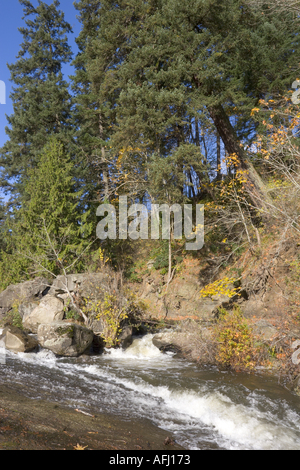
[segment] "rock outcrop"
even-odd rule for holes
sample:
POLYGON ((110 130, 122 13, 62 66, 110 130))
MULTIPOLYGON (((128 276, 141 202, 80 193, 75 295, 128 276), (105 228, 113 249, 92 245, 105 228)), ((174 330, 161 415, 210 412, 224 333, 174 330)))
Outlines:
POLYGON ((133 341, 133 336, 132 338, 133 332, 133 327, 129 325, 123 325, 122 328, 122 330, 119 336, 118 337, 118 341, 120 345, 123 349, 125 349, 131 345, 133 341))
POLYGON ((48 349, 60 356, 69 357, 78 357, 88 349, 89 349, 92 344, 94 335, 92 331, 85 327, 71 322, 60 321, 50 324, 43 324, 38 327, 38 341, 43 348, 48 349))
POLYGON ((18 310, 19 314, 22 319, 22 321, 25 321, 26 317, 28 317, 37 306, 38 308, 38 306, 40 302, 38 300, 36 301, 28 301, 24 302, 19 305, 18 310))
POLYGON ((23 320, 23 325, 25 329, 30 331, 33 333, 37 333, 39 325, 44 324, 50 324, 59 321, 63 320, 64 314, 64 305, 63 301, 57 298, 50 295, 46 295, 42 300, 38 306, 23 320))
POLYGON ((19 304, 23 302, 39 299, 45 295, 49 289, 49 281, 44 278, 36 278, 36 279, 15 285, 11 285, 5 290, 0 294, 0 315, 6 314, 15 304, 19 304))
POLYGON ((15 353, 23 352, 27 353, 32 351, 38 347, 38 341, 34 338, 18 328, 13 326, 9 326, 4 329, 0 337, 0 342, 4 344, 5 348, 15 353))
POLYGON ((54 281, 48 295, 57 296, 63 295, 69 292, 71 293, 76 292, 83 297, 88 297, 92 294, 97 297, 97 291, 101 290, 101 286, 107 282, 108 278, 108 274, 104 273, 87 273, 85 274, 72 274, 65 276, 62 275, 57 277, 54 281))
POLYGON ((216 365, 215 354, 215 345, 212 333, 212 328, 203 326, 200 322, 196 323, 192 321, 187 321, 182 326, 175 329, 167 330, 162 331, 153 336, 152 341, 155 346, 161 351, 166 353, 171 352, 189 360, 205 364, 216 365))
POLYGON ((201 298, 200 292, 203 286, 201 282, 197 280, 196 276, 186 276, 183 278, 178 277, 170 284, 166 295, 162 295, 161 280, 157 273, 150 273, 152 274, 145 278, 143 283, 139 288, 137 292, 147 302, 153 318, 164 318, 175 321, 189 318, 197 320, 205 324, 210 323, 215 321, 219 307, 227 307, 230 301, 229 297, 225 295, 216 295, 211 298, 201 298))
POLYGON ((153 338, 152 341, 153 343, 160 351, 165 352, 182 353, 182 339, 183 339, 181 334, 175 331, 167 331, 169 332, 164 332, 156 334, 153 338))

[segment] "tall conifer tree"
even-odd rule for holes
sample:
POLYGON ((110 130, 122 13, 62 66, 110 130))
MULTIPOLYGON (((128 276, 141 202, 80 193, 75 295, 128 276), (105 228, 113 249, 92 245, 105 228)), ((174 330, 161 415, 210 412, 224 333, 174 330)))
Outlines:
MULTIPOLYGON (((228 153, 238 155, 241 168, 248 170, 249 184, 256 198, 268 198, 265 188, 251 160, 241 147, 244 137, 254 136, 256 130, 255 123, 251 119, 251 111, 262 98, 287 91, 296 77, 294 65, 299 55, 300 42, 297 28, 287 16, 283 19, 275 11, 268 15, 268 1, 262 8, 254 10, 241 0, 197 0, 193 2, 186 0, 149 0, 141 3, 132 0, 125 2, 97 2, 99 15, 101 4, 101 22, 97 42, 89 41, 107 60, 107 66, 101 69, 102 76, 98 83, 106 83, 119 92, 114 103, 105 102, 115 113, 115 125, 110 140, 111 145, 116 149, 121 146, 144 149, 158 154, 163 158, 187 143, 200 144, 198 122, 204 127, 213 125, 222 139, 228 153), (105 51, 110 50, 112 54, 105 56, 105 51), (195 138, 191 139, 193 127, 195 138), (115 37, 120 41, 118 46, 115 37), (236 122, 234 126, 232 116, 236 122)), ((205 165, 205 161, 199 150, 199 157, 205 165)), ((92 3, 82 0, 82 4, 92 3)))
POLYGON ((147 13, 147 5, 137 0, 133 0, 129 2, 122 0, 116 3, 106 0, 102 1, 94 0, 81 0, 74 4, 79 13, 79 18, 82 24, 82 29, 77 41, 80 52, 75 59, 76 74, 73 78, 73 89, 76 95, 75 100, 76 106, 75 119, 79 148, 88 163, 92 195, 92 199, 102 201, 108 198, 113 191, 112 174, 113 161, 116 154, 114 147, 111 152, 112 145, 111 139, 117 126, 116 113, 120 93, 122 89, 117 73, 132 48, 130 41, 138 26, 147 13))
POLYGON ((29 168, 34 168, 38 163, 40 152, 49 136, 53 134, 63 136, 67 131, 69 123, 71 103, 67 84, 63 79, 61 71, 62 64, 68 63, 72 56, 66 35, 72 31, 70 25, 65 21, 63 12, 59 10, 60 2, 56 0, 50 5, 39 0, 36 9, 29 0, 19 0, 23 8, 26 26, 19 29, 23 37, 23 42, 17 58, 17 62, 8 66, 11 73, 11 80, 14 85, 11 95, 14 111, 12 115, 7 118, 9 126, 5 129, 9 139, 0 150, 0 165, 2 169, 1 186, 18 196, 23 193, 24 179, 29 168))
POLYGON ((78 192, 72 172, 73 163, 64 146, 56 137, 51 137, 40 154, 36 169, 29 169, 28 176, 24 189, 25 195, 21 208, 13 210, 13 216, 6 221, 4 239, 6 243, 6 249, 1 254, 2 261, 0 265, 0 285, 7 284, 29 278, 31 273, 46 272, 48 270, 54 274, 62 274, 62 267, 72 266, 72 270, 82 269, 83 260, 81 256, 90 243, 91 236, 94 226, 88 225, 89 212, 84 212, 80 209, 82 192, 78 192))

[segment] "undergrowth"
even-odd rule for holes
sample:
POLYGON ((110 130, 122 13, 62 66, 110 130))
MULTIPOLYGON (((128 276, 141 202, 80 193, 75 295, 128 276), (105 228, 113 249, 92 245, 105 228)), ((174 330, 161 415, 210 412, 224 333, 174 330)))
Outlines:
POLYGON ((258 341, 251 328, 248 322, 244 317, 239 306, 234 305, 233 311, 229 312, 219 307, 219 317, 214 330, 214 334, 218 347, 217 346, 216 360, 221 366, 235 370, 246 371, 251 371, 260 363, 264 354, 264 348, 258 341))
POLYGON ((0 324, 1 327, 8 326, 8 325, 17 327, 21 329, 22 331, 24 328, 22 322, 22 318, 19 312, 19 302, 15 302, 13 305, 11 310, 7 313, 5 315, 1 321, 0 324))

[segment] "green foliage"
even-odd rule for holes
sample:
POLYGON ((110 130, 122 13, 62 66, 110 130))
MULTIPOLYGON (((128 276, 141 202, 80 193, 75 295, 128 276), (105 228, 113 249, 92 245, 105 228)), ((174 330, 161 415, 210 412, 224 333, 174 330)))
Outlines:
POLYGON ((71 320, 79 321, 81 318, 81 316, 73 309, 69 310, 68 310, 65 315, 66 319, 71 320))
POLYGON ((16 62, 8 66, 11 73, 11 80, 14 85, 11 97, 14 107, 14 113, 7 118, 9 126, 5 128, 9 139, 0 151, 0 162, 2 169, 2 184, 14 192, 14 203, 16 203, 16 195, 22 194, 27 175, 27 169, 35 169, 39 159, 40 153, 50 135, 55 134, 66 138, 71 109, 71 101, 67 83, 63 79, 61 72, 62 65, 69 62, 71 58, 71 51, 68 45, 66 34, 71 32, 71 26, 65 21, 63 12, 58 9, 60 1, 56 0, 50 5, 41 1, 35 8, 29 0, 19 0, 23 6, 24 16, 26 26, 18 29, 24 38, 16 62))
MULTIPOLYGON (((257 125, 251 117, 251 111, 261 98, 270 93, 285 92, 296 77, 293 65, 299 54, 300 40, 293 26, 292 12, 283 18, 275 10, 268 15, 263 14, 264 7, 252 9, 239 0, 210 0, 191 2, 187 0, 167 0, 163 2, 149 0, 145 2, 121 0, 117 2, 90 0, 81 0, 76 4, 83 27, 78 42, 80 50, 75 62, 77 69, 74 89, 78 91, 78 116, 82 141, 88 156, 94 148, 93 157, 98 156, 98 165, 104 169, 104 162, 100 155, 102 145, 111 164, 110 172, 120 175, 119 169, 135 177, 124 180, 124 186, 135 191, 148 191, 160 200, 182 202, 187 195, 194 197, 201 191, 205 192, 213 174, 203 136, 217 128, 229 153, 239 152, 245 166, 248 158, 240 152, 239 140, 253 138, 257 125), (103 132, 99 134, 99 121, 100 115, 103 132), (234 128, 228 119, 235 116, 234 128)), ((255 169, 251 166, 253 181, 259 181, 255 169)))
POLYGON ((135 282, 141 283, 142 281, 141 275, 136 271, 136 267, 134 266, 130 268, 128 272, 129 275, 128 278, 130 281, 135 282))
POLYGON ((11 282, 22 280, 28 276, 29 270, 59 274, 70 266, 74 269, 83 269, 83 260, 80 256, 89 243, 91 228, 85 221, 89 212, 81 213, 80 206, 81 192, 76 192, 72 172, 72 163, 62 144, 53 137, 41 153, 39 162, 36 169, 28 171, 29 178, 24 191, 26 197, 21 208, 13 213, 6 222, 6 239, 7 251, 2 253, 0 278, 2 286, 11 282))
POLYGON ((25 258, 14 251, 16 246, 8 239, 8 243, 11 248, 11 252, 2 251, 0 254, 0 291, 4 290, 10 285, 29 280, 30 276, 29 275, 31 263, 29 259, 25 258))
MULTIPOLYGON (((56 0, 51 5, 39 0, 37 8, 28 0, 19 0, 24 9, 25 26, 20 29, 23 39, 16 62, 10 66, 14 112, 8 119, 8 140, 0 151, 1 186, 12 191, 11 206, 4 216, 0 206, 0 288, 28 278, 43 267, 57 275, 67 266, 78 269, 102 269, 97 251, 88 253, 73 265, 91 240, 97 224, 96 205, 106 200, 116 205, 120 194, 128 194, 133 202, 180 203, 206 201, 209 223, 218 214, 216 207, 224 207, 222 222, 206 235, 211 255, 225 255, 222 263, 231 262, 230 251, 239 256, 247 223, 255 231, 258 215, 249 209, 248 198, 242 209, 247 220, 237 212, 237 198, 233 199, 230 190, 240 189, 251 181, 261 196, 261 188, 257 167, 261 170, 259 153, 253 157, 239 150, 253 140, 261 123, 254 118, 252 111, 261 99, 287 91, 296 77, 294 64, 299 55, 300 37, 293 24, 293 15, 289 11, 283 16, 274 9, 266 15, 266 4, 253 9, 240 0, 164 0, 118 0, 78 0, 75 4, 82 28, 76 40, 79 50, 74 62, 75 74, 72 78, 73 99, 61 73, 62 66, 71 60, 71 52, 66 36, 71 30, 56 0), (216 166, 216 145, 221 138, 230 157, 236 153, 236 167, 229 165, 227 178, 222 182, 216 166), (243 172, 243 178, 237 182, 238 171, 243 172)), ((130 280, 139 281, 141 269, 137 266, 132 242, 108 240, 104 245, 113 266, 129 271, 130 280)), ((153 253, 154 267, 164 274, 182 262, 163 240, 157 253, 153 253)), ((211 289, 227 293, 227 286, 222 284, 211 289)))
POLYGON ((21 329, 21 330, 25 329, 23 327, 22 318, 20 314, 19 313, 19 303, 15 302, 13 305, 11 310, 5 315, 1 321, 0 326, 4 327, 5 325, 9 325, 17 327, 21 329))
POLYGON ((165 268, 165 269, 168 268, 169 264, 169 257, 168 244, 166 243, 162 243, 162 246, 157 255, 155 258, 155 261, 153 267, 157 270, 165 268))

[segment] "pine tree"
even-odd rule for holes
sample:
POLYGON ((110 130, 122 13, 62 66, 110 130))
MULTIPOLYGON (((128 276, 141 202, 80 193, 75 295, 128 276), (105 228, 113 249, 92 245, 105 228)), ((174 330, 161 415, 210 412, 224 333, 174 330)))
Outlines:
MULTIPOLYGON (((24 189, 25 197, 21 208, 15 210, 6 222, 6 237, 7 249, 2 253, 1 280, 4 283, 3 276, 16 276, 20 281, 20 276, 30 277, 30 274, 47 270, 54 274, 60 274, 63 267, 72 265, 73 270, 82 269, 83 265, 82 253, 90 244, 93 227, 86 222, 90 215, 88 212, 83 213, 81 209, 82 192, 76 191, 76 185, 72 173, 73 163, 64 146, 56 137, 52 137, 41 153, 37 167, 28 171, 28 179, 24 189)), ((12 282, 11 278, 7 283, 12 282)))
POLYGON ((106 0, 100 2, 96 0, 81 0, 74 4, 79 13, 79 18, 82 24, 82 29, 77 41, 80 52, 74 62, 76 69, 76 74, 73 78, 73 89, 76 96, 74 101, 76 106, 75 119, 75 125, 78 130, 77 135, 78 150, 87 162, 89 170, 90 198, 95 201, 101 201, 109 199, 115 188, 113 168, 117 153, 111 142, 112 137, 118 124, 116 120, 116 110, 119 96, 122 90, 116 73, 132 48, 129 39, 135 30, 145 12, 145 6, 138 0, 133 0, 129 2, 122 0, 116 3, 106 0))
MULTIPOLYGON (((195 128, 197 120, 203 130, 213 124, 223 141, 228 154, 238 154, 241 169, 248 171, 249 187, 255 201, 269 197, 251 159, 243 149, 246 137, 255 137, 256 125, 251 118, 251 111, 262 98, 287 91, 296 77, 294 64, 299 54, 300 43, 296 28, 292 26, 291 17, 283 19, 275 11, 268 15, 264 15, 264 9, 254 10, 239 0, 200 0, 192 2, 185 0, 151 0, 142 3, 146 12, 142 21, 136 21, 132 15, 130 35, 123 40, 127 45, 126 54, 115 68, 113 75, 121 92, 116 102, 116 125, 111 141, 115 148, 123 143, 124 147, 142 148, 150 154, 159 153, 162 158, 181 146, 191 143, 191 126, 195 128)), ((115 4, 111 5, 110 25, 115 17, 118 21, 120 13, 115 4)), ((126 2, 133 7, 136 2, 126 2)))
POLYGON ((3 200, 4 199, 0 198, 0 251, 3 250, 5 245, 4 240, 4 231, 5 213, 5 205, 3 204, 3 200))
POLYGON ((17 62, 8 66, 11 73, 11 80, 14 85, 10 98, 12 99, 14 111, 12 115, 7 118, 9 126, 5 128, 9 139, 0 150, 0 164, 2 171, 1 186, 18 197, 23 191, 28 169, 35 168, 38 163, 40 152, 49 136, 55 134, 63 137, 69 129, 71 102, 67 84, 63 79, 61 71, 62 64, 70 62, 72 56, 66 34, 71 32, 71 26, 65 21, 63 12, 58 9, 60 4, 58 0, 49 5, 39 0, 36 9, 29 0, 19 0, 23 7, 26 26, 19 29, 23 37, 23 42, 17 58, 17 62))

